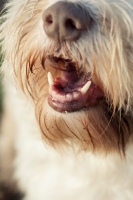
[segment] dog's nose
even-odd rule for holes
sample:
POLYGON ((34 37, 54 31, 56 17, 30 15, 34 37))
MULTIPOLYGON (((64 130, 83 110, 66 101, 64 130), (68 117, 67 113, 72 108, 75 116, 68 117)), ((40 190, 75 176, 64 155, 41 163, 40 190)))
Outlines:
POLYGON ((43 16, 44 30, 49 37, 60 42, 67 41, 74 41, 78 39, 87 28, 89 28, 91 18, 89 12, 79 5, 71 2, 66 2, 60 1, 54 4, 44 11, 43 16))

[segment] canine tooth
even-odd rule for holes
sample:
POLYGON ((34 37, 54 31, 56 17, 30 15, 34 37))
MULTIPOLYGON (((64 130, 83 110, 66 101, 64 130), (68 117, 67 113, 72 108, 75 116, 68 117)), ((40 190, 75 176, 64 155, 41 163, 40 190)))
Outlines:
POLYGON ((92 81, 88 81, 81 89, 82 94, 86 94, 87 90, 90 88, 91 82, 92 81))
POLYGON ((53 82, 53 78, 52 75, 49 71, 47 77, 48 75, 48 81, 49 85, 52 85, 54 81, 53 82))

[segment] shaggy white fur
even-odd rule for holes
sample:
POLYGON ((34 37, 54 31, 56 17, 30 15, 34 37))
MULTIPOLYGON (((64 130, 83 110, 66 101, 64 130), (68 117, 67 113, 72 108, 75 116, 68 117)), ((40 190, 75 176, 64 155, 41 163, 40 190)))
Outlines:
POLYGON ((24 194, 23 200, 75 200, 133 200, 133 118, 133 40, 133 0, 82 0, 81 2, 77 0, 53 0, 11 0, 5 5, 5 9, 1 19, 3 22, 0 28, 1 34, 0 36, 4 58, 2 69, 5 77, 5 81, 4 85, 5 91, 5 111, 3 115, 2 125, 0 138, 1 182, 12 188, 16 188, 24 194))

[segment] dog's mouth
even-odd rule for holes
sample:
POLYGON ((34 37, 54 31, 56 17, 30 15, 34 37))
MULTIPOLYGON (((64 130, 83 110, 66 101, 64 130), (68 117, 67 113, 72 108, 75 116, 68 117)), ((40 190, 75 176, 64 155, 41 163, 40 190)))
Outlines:
POLYGON ((88 107, 94 106, 96 105, 103 99, 104 95, 103 91, 99 88, 99 86, 95 84, 93 80, 92 81, 91 73, 86 73, 86 74, 81 70, 76 70, 82 68, 77 67, 77 64, 68 59, 68 60, 61 58, 56 57, 48 56, 45 61, 45 67, 49 66, 47 67, 50 69, 55 69, 59 71, 61 75, 59 75, 54 79, 49 69, 48 76, 49 90, 48 102, 51 107, 57 111, 62 112, 70 112, 77 111, 83 108, 88 107))

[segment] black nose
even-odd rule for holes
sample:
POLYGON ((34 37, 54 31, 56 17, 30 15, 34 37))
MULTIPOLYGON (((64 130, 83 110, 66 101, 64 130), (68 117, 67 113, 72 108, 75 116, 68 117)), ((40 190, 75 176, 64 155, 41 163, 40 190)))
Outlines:
POLYGON ((78 39, 87 28, 89 28, 90 23, 91 19, 89 12, 79 5, 71 2, 66 2, 60 1, 49 7, 49 8, 45 10, 43 14, 44 30, 49 37, 60 42, 67 41, 74 41, 78 39))

